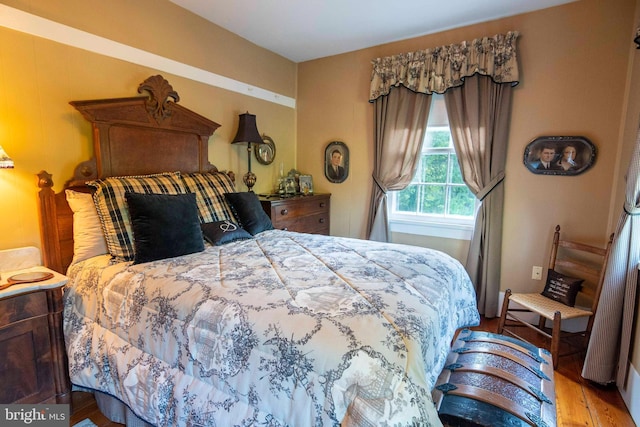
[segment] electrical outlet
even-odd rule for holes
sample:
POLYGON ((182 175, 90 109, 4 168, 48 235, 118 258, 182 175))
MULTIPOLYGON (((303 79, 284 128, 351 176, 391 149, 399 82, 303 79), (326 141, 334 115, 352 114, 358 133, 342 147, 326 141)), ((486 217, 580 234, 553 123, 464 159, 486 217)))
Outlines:
POLYGON ((542 278, 542 267, 540 266, 533 266, 532 273, 532 279, 537 280, 541 280, 542 278))

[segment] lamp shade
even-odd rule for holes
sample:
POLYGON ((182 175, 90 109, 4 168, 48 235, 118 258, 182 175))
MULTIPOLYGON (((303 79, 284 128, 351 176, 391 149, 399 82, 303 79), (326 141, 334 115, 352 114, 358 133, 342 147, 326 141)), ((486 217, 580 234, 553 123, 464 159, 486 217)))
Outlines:
POLYGON ((246 143, 250 144, 255 143, 260 144, 264 142, 258 131, 256 123, 256 116, 251 114, 247 112, 239 115, 239 121, 238 130, 236 135, 231 144, 246 143))
POLYGON ((1 145, 0 147, 0 168, 14 168, 14 164, 13 160, 9 157, 2 147, 1 145))

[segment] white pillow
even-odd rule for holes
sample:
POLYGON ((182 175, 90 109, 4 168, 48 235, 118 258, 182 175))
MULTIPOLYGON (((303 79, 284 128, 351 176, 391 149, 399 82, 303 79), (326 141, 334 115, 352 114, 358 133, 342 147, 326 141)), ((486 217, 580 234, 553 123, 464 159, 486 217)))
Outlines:
POLYGON ((92 257, 108 253, 108 251, 101 224, 92 196, 88 193, 77 192, 72 190, 65 190, 67 201, 73 213, 73 222, 74 256, 71 264, 79 262, 92 257))

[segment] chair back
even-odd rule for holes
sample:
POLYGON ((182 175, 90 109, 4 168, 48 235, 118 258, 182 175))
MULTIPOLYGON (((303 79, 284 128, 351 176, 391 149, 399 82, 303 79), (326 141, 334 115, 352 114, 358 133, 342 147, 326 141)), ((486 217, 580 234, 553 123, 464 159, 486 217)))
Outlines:
POLYGON ((602 289, 614 234, 611 234, 609 240, 604 248, 585 244, 560 237, 560 228, 558 224, 555 229, 549 264, 549 268, 572 277, 576 277, 584 280, 582 288, 578 295, 576 306, 588 307, 595 314, 602 289))

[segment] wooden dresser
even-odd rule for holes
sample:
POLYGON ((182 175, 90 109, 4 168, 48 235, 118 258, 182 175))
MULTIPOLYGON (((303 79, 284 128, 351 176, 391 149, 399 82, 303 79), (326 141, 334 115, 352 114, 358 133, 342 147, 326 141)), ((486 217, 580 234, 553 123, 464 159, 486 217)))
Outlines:
POLYGON ((330 194, 313 194, 315 195, 295 196, 286 198, 272 197, 259 197, 264 210, 269 216, 273 224, 274 228, 298 232, 329 235, 330 229, 330 194))
POLYGON ((12 285, 0 291, 0 404, 40 404, 71 403, 71 388, 68 374, 67 361, 62 326, 63 318, 63 289, 68 277, 39 266, 24 268, 20 266, 19 270, 3 270, 0 280, 0 286, 6 285, 8 278, 17 273, 41 271, 53 273, 53 277, 44 281, 12 285))

